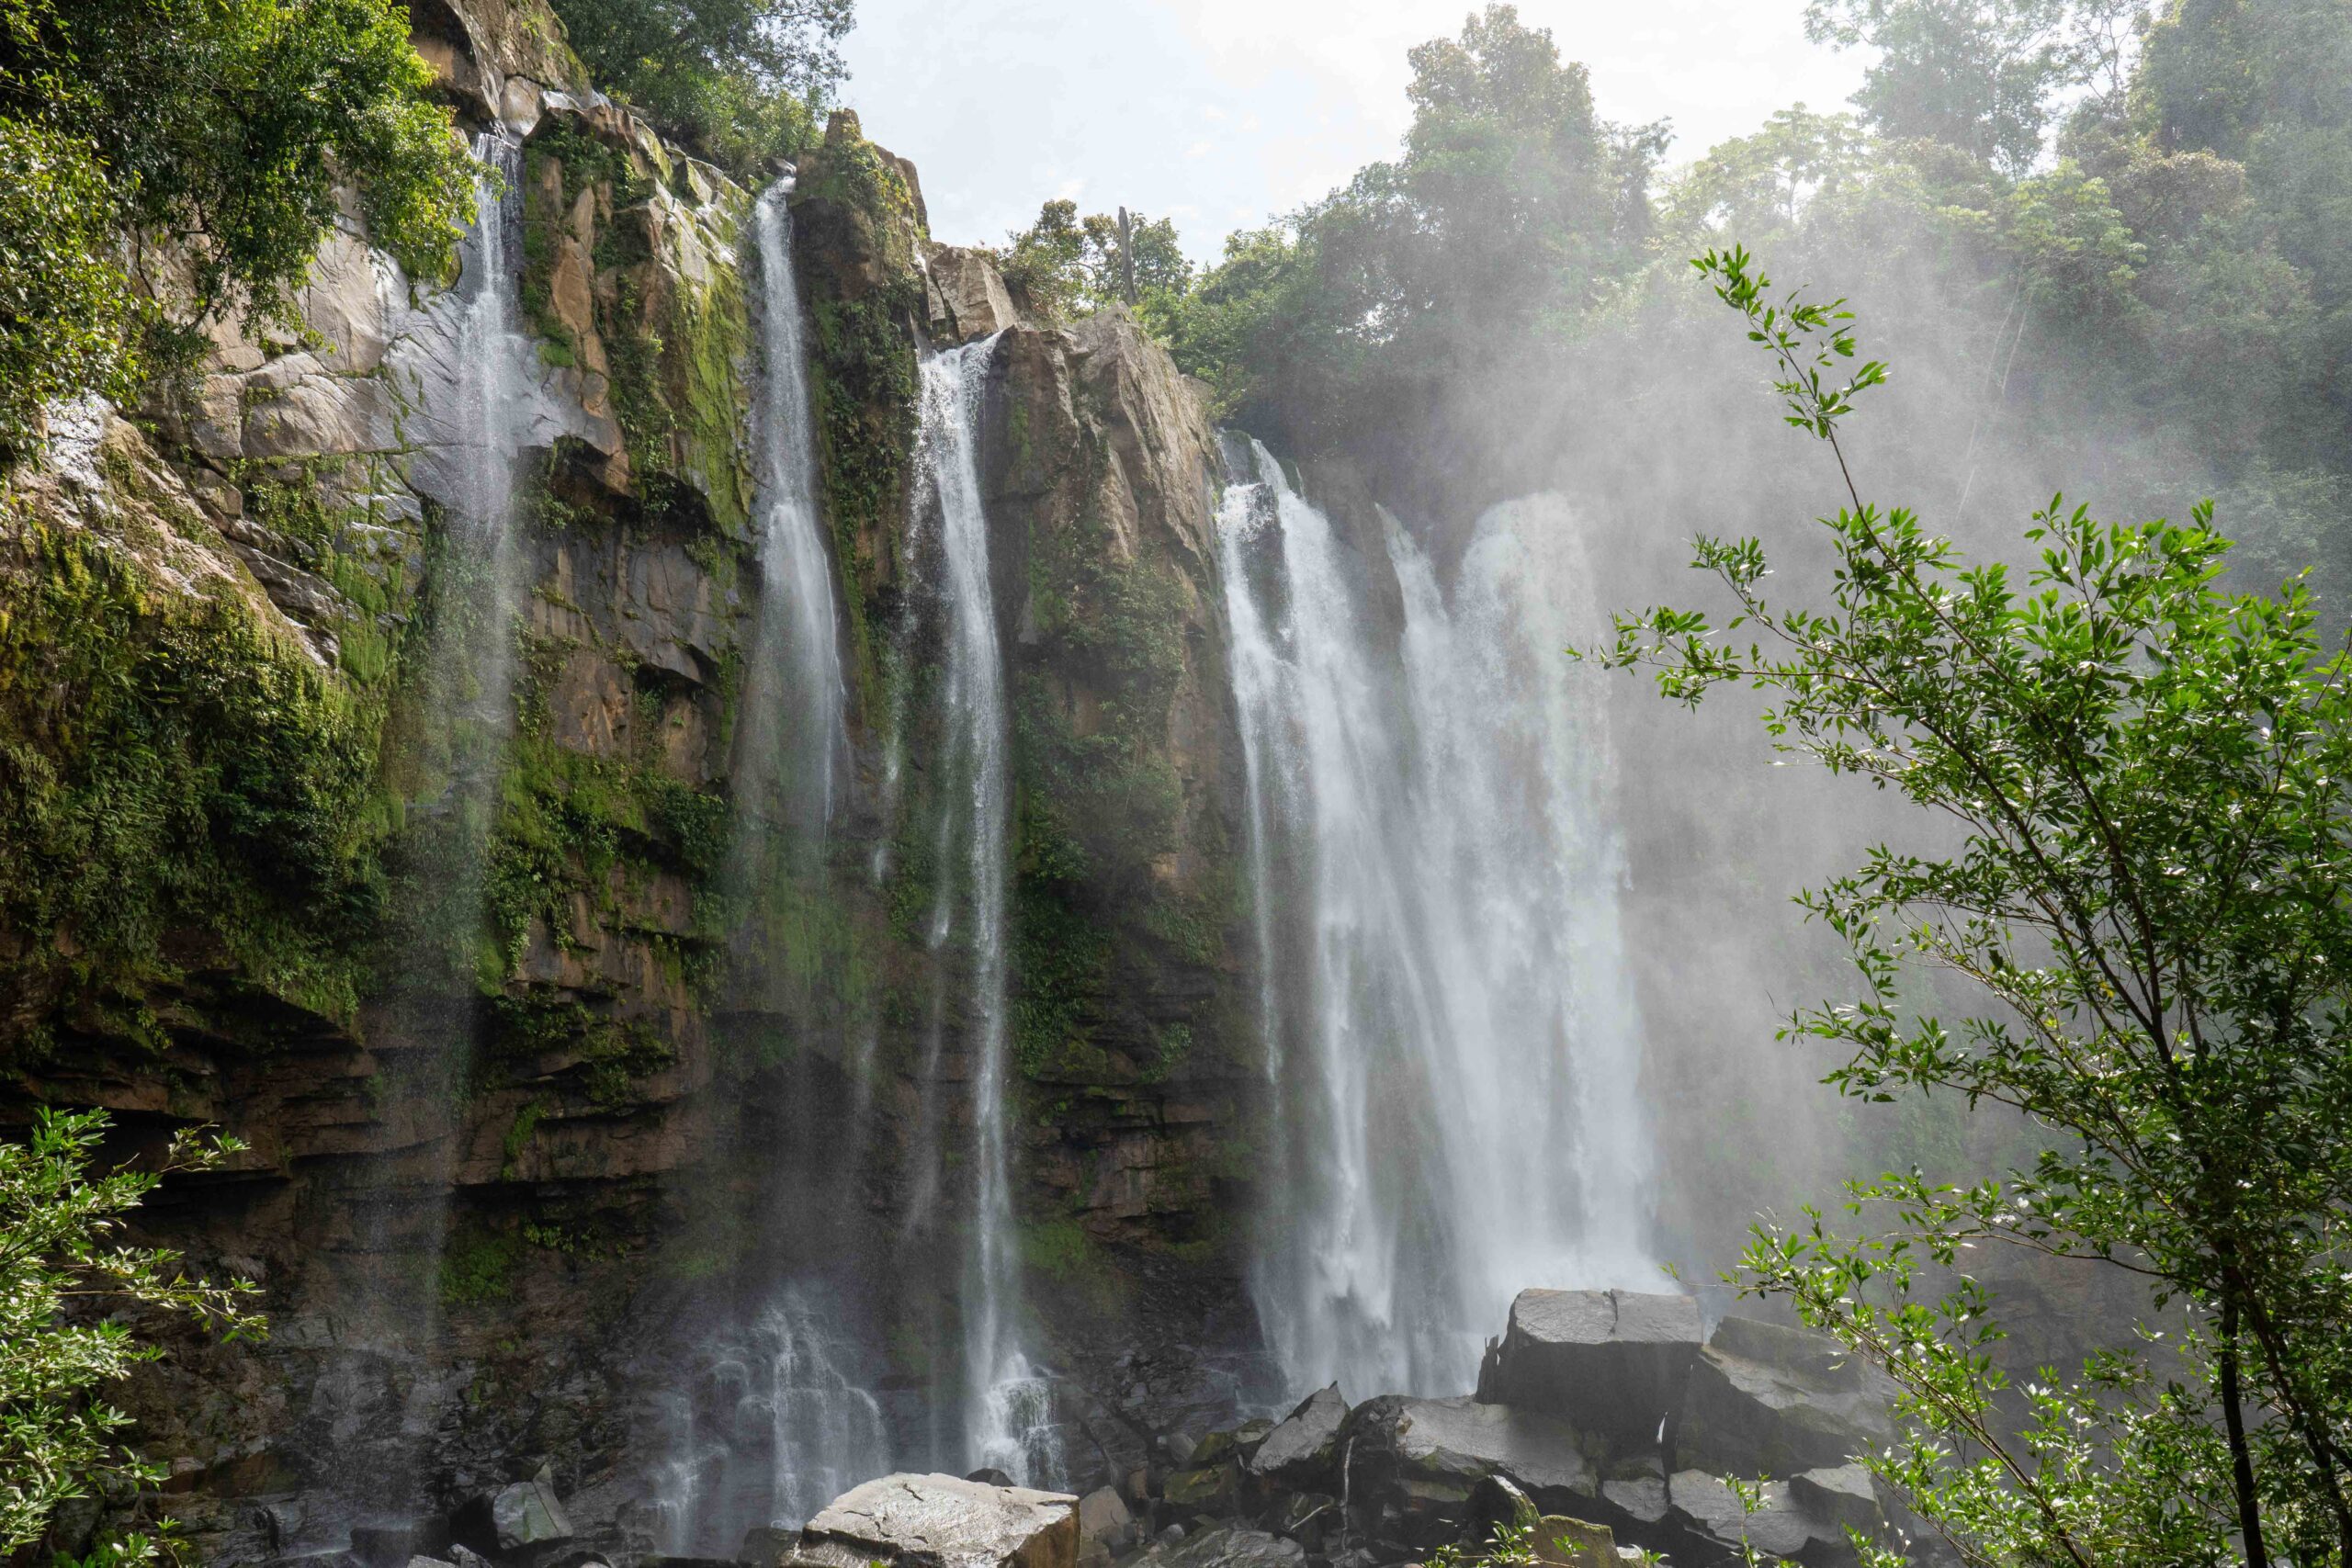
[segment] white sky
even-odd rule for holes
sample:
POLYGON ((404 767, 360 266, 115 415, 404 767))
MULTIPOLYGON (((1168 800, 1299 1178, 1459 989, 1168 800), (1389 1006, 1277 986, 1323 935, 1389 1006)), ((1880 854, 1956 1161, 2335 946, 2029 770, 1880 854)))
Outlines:
MULTIPOLYGON (((952 243, 994 242, 1030 220, 1044 199, 1069 196, 1086 211, 1127 207, 1175 220, 1189 252, 1211 260, 1226 234, 1321 196, 1366 163, 1393 153, 1408 120, 1407 50, 1417 42, 1458 32, 1472 0, 859 0, 843 98, 860 112, 866 135, 917 164, 934 234, 952 243)), ((1601 115, 1626 123, 1671 118, 1678 138, 1669 159, 1683 162, 1795 101, 1818 109, 1839 107, 1859 83, 1862 58, 1808 44, 1802 31, 1804 0, 1518 0, 1522 21, 1550 28, 1565 57, 1588 64, 1601 115)))

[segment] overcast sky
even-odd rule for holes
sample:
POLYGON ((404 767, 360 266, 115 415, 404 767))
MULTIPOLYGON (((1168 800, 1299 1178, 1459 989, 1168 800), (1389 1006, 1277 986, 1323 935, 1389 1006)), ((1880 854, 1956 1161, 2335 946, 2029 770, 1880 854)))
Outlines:
MULTIPOLYGON (((1408 120, 1407 49, 1460 29, 1466 0, 857 0, 858 25, 845 44, 852 76, 842 96, 860 111, 866 135, 918 164, 934 235, 951 243, 994 242, 1031 219, 1044 199, 1069 196, 1087 211, 1126 206, 1175 220, 1190 252, 1205 260, 1217 254, 1223 235, 1323 195, 1369 161, 1392 154, 1408 120)), ((1859 82, 1861 60, 1805 42, 1802 0, 1519 0, 1522 20, 1551 29, 1565 56, 1589 64, 1600 114, 1627 123, 1670 118, 1678 133, 1672 159, 1694 158, 1714 141, 1752 130, 1773 109, 1801 101, 1817 109, 1840 107, 1859 82)))

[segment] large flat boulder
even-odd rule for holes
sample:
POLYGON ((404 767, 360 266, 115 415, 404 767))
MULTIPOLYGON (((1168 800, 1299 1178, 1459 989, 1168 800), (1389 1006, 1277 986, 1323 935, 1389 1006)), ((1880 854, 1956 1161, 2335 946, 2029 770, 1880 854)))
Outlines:
POLYGON ((1075 1568, 1080 1548, 1079 1499, 1072 1495, 971 1481, 949 1475, 899 1473, 865 1483, 833 1501, 807 1524, 789 1562, 808 1568, 867 1568, 881 1562, 910 1568, 1075 1568))
POLYGON ((1434 1546, 1452 1540, 1461 1527, 1474 1486, 1489 1475, 1510 1481, 1544 1513, 1579 1513, 1598 1495, 1595 1472, 1575 1427, 1533 1411, 1464 1398, 1425 1400, 1386 1395, 1356 1407, 1347 1419, 1340 1442, 1350 1453, 1346 1481, 1351 1496, 1373 1516, 1382 1536, 1418 1546, 1434 1546))
POLYGON ((1676 1442, 1677 1462, 1725 1474, 1785 1478, 1815 1470, 1836 1469, 1893 1439, 1893 1383, 1824 1335, 1727 1316, 1692 1367, 1676 1442))
POLYGON ((1490 1344, 1476 1395, 1481 1403, 1504 1404, 1567 1420, 1624 1450, 1656 1444, 1679 1412, 1685 1380, 1700 1351, 1704 1335, 1700 1309, 1694 1297, 1612 1291, 1528 1290, 1514 1299, 1505 1337, 1490 1344))

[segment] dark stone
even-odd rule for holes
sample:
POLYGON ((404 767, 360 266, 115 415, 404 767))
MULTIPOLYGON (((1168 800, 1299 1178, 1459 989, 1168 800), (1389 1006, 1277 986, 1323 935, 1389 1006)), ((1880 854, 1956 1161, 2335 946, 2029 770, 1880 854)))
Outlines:
POLYGON ((1162 1489, 1163 1500, 1170 1507, 1215 1515, 1231 1514, 1239 1501, 1239 1472, 1237 1465, 1228 1461, 1178 1472, 1167 1478, 1162 1489))
POLYGON ((1636 1525, 1656 1525, 1667 1519, 1669 1509, 1665 1477, 1661 1474, 1606 1480, 1601 1486, 1602 1499, 1613 1515, 1619 1515, 1636 1525))
POLYGON ((1805 1472, 1790 1478, 1791 1497, 1810 1515, 1839 1528, 1849 1526, 1871 1535, 1882 1530, 1885 1524, 1871 1471, 1858 1462, 1805 1472))
POLYGON ((1476 1397, 1482 1403, 1511 1405, 1569 1420, 1625 1450, 1657 1442, 1662 1428, 1670 1433, 1682 1401, 1684 1381, 1699 1353, 1704 1331, 1695 1298, 1621 1292, 1527 1290, 1515 1298, 1505 1337, 1489 1346, 1476 1397))
POLYGON ((1798 1504, 1786 1482, 1765 1481, 1758 1509, 1747 1514, 1726 1481, 1696 1470, 1675 1472, 1669 1483, 1670 1521, 1733 1553, 1745 1543, 1767 1559, 1792 1559, 1811 1568, 1849 1568, 1859 1560, 1841 1527, 1815 1516, 1798 1504))
POLYGON ((576 1533, 553 1487, 543 1472, 541 1478, 513 1483, 500 1490, 490 1501, 491 1516, 498 1547, 504 1552, 571 1540, 576 1533))
POLYGON ((1012 1486, 1015 1484, 1014 1479, 1008 1473, 1001 1469, 993 1467, 983 1467, 967 1474, 965 1479, 971 1482, 992 1486, 1012 1486))
POLYGON ((1462 1545, 1473 1551, 1483 1551, 1501 1529, 1531 1527, 1540 1517, 1540 1511, 1521 1488, 1502 1474, 1483 1475, 1474 1483, 1465 1501, 1459 1539, 1462 1545))
POLYGON ((1577 1513, 1598 1495, 1595 1472, 1581 1450, 1577 1432, 1564 1422, 1527 1410, 1470 1399, 1424 1400, 1387 1395, 1355 1407, 1342 1430, 1341 1444, 1351 1451, 1346 1487, 1361 1522, 1376 1533, 1413 1547, 1437 1546, 1453 1539, 1476 1485, 1484 1476, 1501 1475, 1512 1483, 1544 1512, 1577 1513))
POLYGON ((1311 1492, 1286 1493, 1262 1521, 1270 1530, 1299 1542, 1311 1553, 1319 1552, 1326 1540, 1335 1536, 1340 1519, 1338 1499, 1329 1495, 1311 1492))
POLYGON ((1169 1548, 1156 1548, 1140 1561, 1156 1568, 1306 1568, 1306 1551, 1299 1542, 1259 1530, 1221 1527, 1201 1532, 1169 1548))
POLYGON ((1677 1462, 1724 1474, 1789 1476, 1817 1469, 1835 1469, 1892 1439, 1892 1383, 1826 1337, 1739 1318, 1724 1318, 1691 1371, 1676 1443, 1677 1462))
POLYGON ((1205 1435, 1193 1450, 1190 1462, 1193 1467, 1202 1467, 1234 1454, 1237 1448, 1236 1433, 1227 1430, 1216 1430, 1205 1435))
POLYGON ((1547 1568, 1620 1568, 1621 1562, 1611 1529, 1604 1526, 1557 1515, 1543 1517, 1532 1524, 1530 1542, 1536 1562, 1547 1568))
POLYGON ((1268 1433, 1248 1463, 1250 1474, 1269 1486, 1288 1491, 1334 1487, 1338 1438, 1349 1410, 1335 1383, 1310 1395, 1268 1433))

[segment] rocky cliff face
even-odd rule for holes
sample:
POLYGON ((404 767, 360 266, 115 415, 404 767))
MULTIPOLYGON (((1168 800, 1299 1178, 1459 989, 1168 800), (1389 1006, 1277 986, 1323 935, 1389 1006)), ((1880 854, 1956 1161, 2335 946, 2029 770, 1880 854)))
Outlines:
POLYGON ((738 771, 744 670, 763 612, 747 420, 756 364, 745 190, 594 93, 547 12, 523 0, 418 0, 416 39, 469 125, 509 144, 527 370, 507 412, 521 434, 512 702, 485 766, 443 732, 486 676, 433 666, 463 609, 456 523, 481 455, 462 423, 465 290, 403 277, 353 221, 323 248, 304 306, 314 340, 256 342, 224 327, 198 383, 135 424, 100 406, 62 412, 47 463, 13 485, 0 533, 0 763, 13 872, 0 898, 11 1117, 42 1101, 112 1107, 129 1153, 187 1121, 215 1122, 253 1145, 235 1168, 162 1197, 157 1233, 266 1286, 275 1331, 265 1347, 192 1347, 131 1393, 144 1445, 175 1472, 169 1503, 209 1550, 248 1557, 333 1533, 338 1510, 458 1496, 548 1461, 589 1524, 650 1545, 668 1399, 693 1405, 724 1341, 786 1274, 818 1274, 854 1303, 891 1418, 913 1422, 956 1309, 954 1271, 907 1241, 917 1190, 964 1157, 957 1086, 969 1073, 948 956, 919 930, 926 735, 916 713, 933 655, 909 545, 918 346, 996 334, 982 443, 999 614, 1012 667, 1017 807, 1012 994, 1022 1231, 1081 1467, 1108 1471, 1172 1417, 1218 1397, 1193 1364, 1155 1378, 1151 1347, 1249 1335, 1231 1314, 1231 1247, 1257 1071, 1235 1001, 1234 767, 1210 541, 1213 439, 1198 400, 1157 345, 1115 313, 1065 331, 1022 322, 984 255, 929 243, 914 174, 841 115, 801 167, 793 202, 826 512, 842 598, 854 787, 822 848, 748 882, 738 771))

